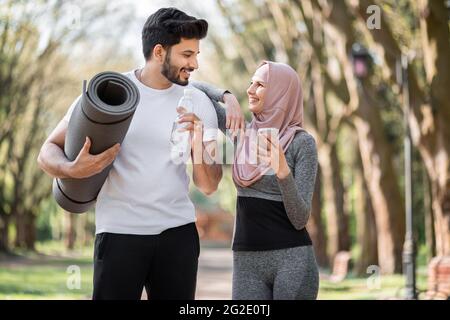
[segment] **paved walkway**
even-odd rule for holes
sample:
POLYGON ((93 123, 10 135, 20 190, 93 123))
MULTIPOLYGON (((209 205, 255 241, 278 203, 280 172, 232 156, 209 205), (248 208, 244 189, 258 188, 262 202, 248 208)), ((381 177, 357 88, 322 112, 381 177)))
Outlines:
POLYGON ((203 300, 222 299, 227 300, 231 299, 232 264, 232 252, 230 248, 218 248, 202 247, 199 262, 199 267, 197 281, 196 299, 203 300))

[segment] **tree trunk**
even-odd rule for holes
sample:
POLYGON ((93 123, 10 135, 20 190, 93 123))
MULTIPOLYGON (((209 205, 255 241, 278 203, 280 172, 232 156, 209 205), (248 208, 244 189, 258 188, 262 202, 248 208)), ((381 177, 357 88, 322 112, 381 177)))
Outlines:
POLYGON ((432 204, 434 216, 434 225, 436 241, 436 252, 438 256, 450 255, 450 181, 446 184, 448 184, 446 188, 442 188, 440 184, 436 181, 432 183, 432 197, 433 199, 432 204))
POLYGON ((423 175, 424 195, 424 209, 425 231, 425 236, 427 249, 427 254, 428 260, 431 260, 436 254, 435 232, 434 227, 434 219, 431 201, 431 196, 429 179, 426 173, 426 169, 424 167, 422 170, 423 175))
POLYGON ((9 242, 8 244, 9 238, 9 217, 5 214, 0 214, 0 252, 5 252, 9 251, 9 242))
POLYGON ((85 245, 88 243, 87 240, 88 234, 87 236, 86 226, 88 215, 81 215, 76 218, 77 220, 75 232, 76 232, 75 237, 77 242, 78 241, 81 245, 85 245))
POLYGON ((20 210, 16 212, 15 217, 16 230, 15 247, 20 248, 31 250, 35 250, 36 233, 35 222, 35 218, 34 214, 30 213, 26 213, 20 210))
POLYGON ((329 267, 329 263, 327 253, 327 241, 326 237, 323 223, 322 219, 321 190, 321 171, 319 165, 316 177, 315 188, 313 196, 312 203, 311 215, 307 225, 307 229, 311 237, 318 265, 321 267, 325 268, 329 267))
POLYGON ((355 273, 361 276, 367 276, 367 268, 372 265, 378 265, 377 231, 376 229, 375 216, 366 182, 363 177, 362 166, 362 162, 359 153, 356 157, 356 162, 358 169, 354 171, 355 175, 354 181, 356 194, 356 204, 355 208, 357 236, 357 242, 360 247, 360 255, 355 265, 355 273))
POLYGON ((76 226, 77 218, 76 220, 77 215, 75 214, 70 213, 66 213, 66 219, 67 223, 66 228, 66 245, 67 249, 72 250, 74 249, 76 238, 76 226))
MULTIPOLYGON (((420 0, 418 5, 422 52, 426 78, 422 81, 420 72, 416 72, 413 68, 409 68, 408 73, 411 111, 409 118, 412 140, 414 144, 418 149, 424 162, 430 181, 435 232, 436 251, 437 255, 450 255, 450 142, 450 93, 448 89, 450 81, 450 36, 448 24, 448 10, 443 1, 420 0), (422 89, 421 82, 425 82, 426 89, 422 89)), ((400 57, 401 51, 388 22, 383 18, 381 31, 371 30, 374 41, 380 44, 379 48, 391 72, 390 77, 395 77, 396 63, 400 57)), ((364 20, 367 6, 373 3, 367 0, 360 0, 360 11, 364 20)), ((390 81, 395 82, 394 78, 390 81)))
POLYGON ((25 232, 26 234, 25 227, 25 217, 23 213, 24 212, 16 211, 14 215, 15 221, 15 225, 16 233, 15 237, 14 246, 17 248, 25 248, 25 232))
MULTIPOLYGON (((404 239, 404 215, 403 202, 397 182, 397 176, 394 170, 392 160, 392 153, 386 140, 380 115, 375 103, 368 103, 368 95, 359 91, 352 64, 349 58, 352 46, 357 40, 354 22, 354 16, 345 1, 326 1, 322 12, 325 16, 326 20, 332 27, 329 31, 330 38, 336 50, 336 56, 342 68, 342 73, 345 80, 349 95, 336 91, 336 95, 347 105, 348 113, 353 115, 352 119, 357 133, 359 147, 363 163, 364 173, 375 215, 378 235, 378 258, 382 272, 387 273, 400 272, 402 265, 402 251, 404 239), (324 8, 332 8, 332 10, 325 10, 324 8)), ((374 92, 372 87, 369 92, 374 92)))
POLYGON ((381 117, 377 108, 368 95, 363 93, 360 100, 360 105, 357 110, 357 115, 354 119, 354 123, 358 137, 359 148, 363 165, 363 169, 365 179, 371 199, 374 211, 378 236, 378 258, 382 273, 400 273, 402 269, 402 254, 405 231, 404 219, 405 215, 403 201, 398 184, 392 161, 392 152, 384 134, 381 117))
POLYGON ((36 229, 35 222, 36 218, 34 214, 30 213, 26 213, 24 221, 25 221, 24 228, 25 226, 24 242, 25 248, 29 250, 35 250, 36 234, 36 229))
MULTIPOLYGON (((448 10, 445 6, 444 1, 437 1, 421 0, 419 4, 420 10, 420 25, 425 69, 427 82, 430 87, 430 106, 420 107, 420 114, 417 106, 410 119, 412 136, 424 160, 430 180, 431 188, 437 255, 450 255, 450 129, 450 92, 449 88, 450 78, 450 40, 450 34, 448 24, 448 10)), ((415 103, 415 88, 411 88, 411 102, 420 105, 420 98, 415 103)))
POLYGON ((331 262, 337 253, 338 252, 343 250, 348 251, 350 246, 348 224, 348 218, 344 211, 344 198, 343 185, 340 173, 340 166, 337 157, 337 152, 336 147, 328 144, 322 144, 319 149, 319 160, 321 168, 323 182, 322 186, 324 191, 325 209, 327 216, 327 224, 328 254, 331 262))
POLYGON ((339 162, 336 144, 334 144, 331 150, 330 157, 333 173, 333 187, 335 191, 335 202, 338 214, 339 220, 338 219, 339 231, 338 236, 339 250, 349 251, 351 245, 349 227, 349 219, 348 214, 344 208, 344 187, 341 174, 341 165, 339 162))

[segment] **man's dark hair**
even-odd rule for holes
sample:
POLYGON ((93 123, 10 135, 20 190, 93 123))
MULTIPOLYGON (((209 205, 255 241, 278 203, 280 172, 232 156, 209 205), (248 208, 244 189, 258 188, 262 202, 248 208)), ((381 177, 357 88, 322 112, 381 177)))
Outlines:
POLYGON ((206 20, 200 19, 190 16, 183 12, 175 8, 171 7, 172 8, 161 8, 150 16, 147 20, 142 31, 142 35, 143 53, 146 60, 150 59, 153 49, 157 44, 161 44, 166 50, 180 42, 181 38, 194 39, 201 39, 206 36, 208 28, 208 24, 206 20))

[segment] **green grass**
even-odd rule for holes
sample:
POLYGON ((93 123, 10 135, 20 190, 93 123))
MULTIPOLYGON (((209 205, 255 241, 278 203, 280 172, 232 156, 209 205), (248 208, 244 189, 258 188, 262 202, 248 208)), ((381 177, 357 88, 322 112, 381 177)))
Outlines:
POLYGON ((16 251, 14 256, 0 256, 0 300, 11 299, 90 299, 92 291, 92 278, 93 274, 92 259, 92 247, 80 249, 69 252, 63 249, 63 245, 58 243, 50 243, 37 246, 37 252, 16 251), (74 274, 70 266, 78 266, 80 273, 80 288, 73 287, 74 274), (69 287, 67 284, 69 280, 69 287))
MULTIPOLYGON (((16 251, 14 256, 0 256, 0 300, 13 299, 90 299, 92 292, 92 278, 93 274, 92 257, 93 246, 78 248, 72 251, 65 250, 63 244, 59 242, 37 244, 37 252, 16 251), (73 274, 67 272, 71 265, 79 266, 81 275, 81 284, 80 289, 68 289, 67 282, 73 274)), ((399 298, 403 295, 404 279, 403 275, 380 275, 380 289, 371 289, 367 284, 368 277, 355 277, 350 274, 348 278, 338 283, 333 283, 323 277, 320 283, 319 299, 341 300, 366 299, 384 299, 399 298)), ((417 287, 422 290, 426 288, 426 268, 422 266, 417 271, 417 287)))
POLYGON ((92 267, 81 268, 81 284, 80 289, 69 290, 66 284, 68 276, 65 266, 49 266, 17 267, 13 269, 3 268, 0 269, 0 299, 6 300, 13 299, 86 299, 90 298, 92 287, 92 267))
MULTIPOLYGON (((393 299, 402 298, 404 295, 405 277, 402 275, 381 275, 380 277, 379 286, 375 287, 368 283, 368 278, 360 277, 359 278, 349 275, 346 279, 338 283, 331 282, 325 279, 321 279, 318 299, 335 300, 366 300, 393 299)), ((426 290, 426 269, 422 267, 417 270, 417 288, 421 291, 426 290)))

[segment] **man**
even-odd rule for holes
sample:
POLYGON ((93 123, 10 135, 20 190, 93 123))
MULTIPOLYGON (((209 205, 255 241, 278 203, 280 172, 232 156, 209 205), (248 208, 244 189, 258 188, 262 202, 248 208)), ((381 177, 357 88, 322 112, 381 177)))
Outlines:
POLYGON ((96 209, 96 235, 94 253, 94 282, 93 299, 140 299, 144 286, 151 299, 195 299, 195 293, 199 251, 199 239, 195 223, 195 209, 188 196, 189 177, 186 172, 186 164, 172 162, 170 154, 170 140, 173 121, 182 110, 177 110, 177 104, 186 87, 192 88, 196 113, 184 113, 181 118, 192 135, 192 154, 203 155, 203 150, 213 150, 208 161, 196 161, 193 165, 193 182, 207 196, 215 191, 222 176, 221 166, 211 161, 215 149, 217 129, 217 118, 210 100, 203 93, 189 85, 190 73, 198 68, 199 41, 207 35, 208 23, 204 20, 194 18, 175 8, 162 8, 150 16, 143 27, 142 35, 143 53, 146 60, 145 67, 125 74, 138 86, 140 94, 140 101, 127 134, 121 146, 117 145, 97 155, 89 154, 90 143, 89 137, 75 161, 69 161, 65 156, 63 150, 69 120, 76 101, 42 146, 38 159, 40 167, 52 177, 65 178, 79 178, 88 177, 100 172, 114 161, 111 171, 97 198, 96 209), (204 124, 205 130, 199 125, 200 121, 204 124))

